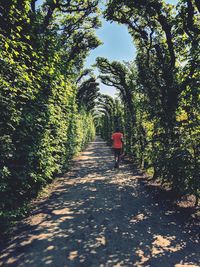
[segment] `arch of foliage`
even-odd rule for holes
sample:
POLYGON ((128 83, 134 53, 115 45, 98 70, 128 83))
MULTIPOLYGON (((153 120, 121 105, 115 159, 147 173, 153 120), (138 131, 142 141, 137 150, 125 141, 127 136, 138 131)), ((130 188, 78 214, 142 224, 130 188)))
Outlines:
POLYGON ((199 121, 200 117, 199 113, 200 63, 200 49, 199 45, 200 35, 200 1, 186 0, 179 1, 176 7, 159 0, 130 1, 108 0, 105 15, 106 19, 127 25, 137 50, 137 55, 134 63, 124 64, 117 62, 110 62, 106 59, 102 58, 97 59, 97 65, 101 73, 100 77, 103 83, 116 87, 119 91, 124 107, 124 121, 130 122, 125 132, 130 142, 127 151, 136 157, 140 166, 147 168, 153 172, 154 178, 159 178, 164 183, 171 184, 177 192, 195 194, 197 201, 200 195, 200 181, 198 175, 200 171, 199 121))

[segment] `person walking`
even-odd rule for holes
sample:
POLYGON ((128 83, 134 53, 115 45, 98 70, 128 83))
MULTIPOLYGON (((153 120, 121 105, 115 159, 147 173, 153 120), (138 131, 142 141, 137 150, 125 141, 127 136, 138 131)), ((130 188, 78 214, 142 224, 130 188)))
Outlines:
POLYGON ((120 158, 122 153, 123 143, 123 135, 120 131, 118 127, 117 127, 115 132, 113 133, 111 138, 112 140, 112 145, 114 152, 115 166, 113 167, 118 168, 119 168, 120 158))

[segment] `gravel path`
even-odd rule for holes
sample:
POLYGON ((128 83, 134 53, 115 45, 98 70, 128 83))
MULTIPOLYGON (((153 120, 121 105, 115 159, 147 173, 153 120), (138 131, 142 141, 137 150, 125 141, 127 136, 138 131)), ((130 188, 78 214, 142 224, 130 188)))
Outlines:
POLYGON ((145 185, 142 175, 135 171, 127 164, 123 164, 119 170, 113 169, 113 157, 111 151, 101 139, 97 138, 80 157, 74 160, 71 171, 54 182, 49 197, 38 202, 31 216, 22 222, 12 236, 11 240, 5 243, 0 254, 0 266, 29 267, 65 267, 118 266, 141 266, 164 267, 173 266, 177 267, 186 266, 200 266, 199 225, 192 222, 190 214, 186 209, 177 208, 170 204, 171 200, 166 198, 149 186, 145 185))

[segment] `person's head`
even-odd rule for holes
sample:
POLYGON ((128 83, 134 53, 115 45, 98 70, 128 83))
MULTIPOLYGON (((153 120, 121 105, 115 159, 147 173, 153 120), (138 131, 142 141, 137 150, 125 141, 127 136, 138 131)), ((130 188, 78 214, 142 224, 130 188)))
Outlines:
POLYGON ((117 132, 121 132, 120 131, 119 127, 116 127, 115 131, 117 132))

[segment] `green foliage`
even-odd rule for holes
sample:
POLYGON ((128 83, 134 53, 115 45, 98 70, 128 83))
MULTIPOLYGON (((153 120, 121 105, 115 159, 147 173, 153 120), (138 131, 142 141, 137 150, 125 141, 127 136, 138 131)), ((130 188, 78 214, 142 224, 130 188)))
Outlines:
POLYGON ((97 82, 95 77, 90 77, 90 78, 84 81, 79 85, 77 95, 77 101, 79 105, 79 108, 83 106, 84 106, 87 111, 90 111, 94 109, 95 107, 95 100, 98 98, 99 94, 99 83, 97 82))
MULTIPOLYGON (((132 36, 137 49, 137 54, 135 62, 131 64, 122 64, 118 62, 110 62, 106 59, 98 58, 97 65, 101 73, 100 77, 103 83, 117 88, 122 102, 126 138, 130 141, 125 143, 127 152, 133 155, 139 166, 148 170, 164 183, 170 184, 177 192, 195 194, 197 201, 200 196, 200 184, 198 176, 200 171, 199 130, 199 99, 200 51, 199 47, 200 33, 200 13, 198 1, 179 1, 176 9, 163 1, 131 1, 109 0, 104 14, 106 19, 127 25, 129 31, 132 36)), ((107 129, 112 129, 112 123, 108 122, 107 129)))
POLYGON ((80 151, 94 138, 95 130, 91 110, 80 106, 77 100, 77 79, 83 71, 83 63, 89 51, 100 44, 92 29, 99 27, 97 1, 72 1, 67 4, 63 1, 59 1, 59 7, 57 1, 45 1, 41 9, 36 9, 35 2, 30 0, 20 1, 15 1, 1 1, 0 6, 0 108, 1 115, 0 122, 0 196, 1 200, 0 209, 0 219, 3 224, 15 219, 21 214, 26 212, 26 203, 33 197, 37 195, 38 191, 58 174, 67 169, 72 156, 80 151))

